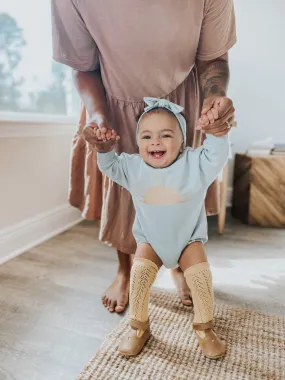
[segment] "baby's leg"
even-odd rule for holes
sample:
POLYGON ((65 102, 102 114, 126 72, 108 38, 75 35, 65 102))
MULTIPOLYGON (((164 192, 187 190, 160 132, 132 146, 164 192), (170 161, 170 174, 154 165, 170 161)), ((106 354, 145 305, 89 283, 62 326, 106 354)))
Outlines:
POLYGON ((193 327, 196 332, 197 339, 204 355, 209 358, 215 359, 224 355, 226 350, 225 344, 217 336, 213 330, 214 325, 213 322, 214 297, 213 293, 212 276, 205 252, 203 243, 195 242, 185 248, 179 261, 179 265, 184 272, 184 276, 192 294, 194 309, 194 316, 193 327))
POLYGON ((130 292, 130 313, 132 321, 144 323, 148 322, 148 307, 150 290, 156 278, 157 273, 162 264, 162 262, 150 245, 143 243, 138 246, 133 263, 131 271, 130 292))
POLYGON ((160 259, 149 244, 140 244, 137 249, 133 263, 131 272, 130 291, 130 298, 129 302, 130 306, 130 314, 131 318, 130 325, 132 329, 127 335, 122 338, 119 346, 119 350, 121 354, 129 356, 135 356, 141 351, 150 335, 148 308, 150 290, 156 278, 157 273, 162 264, 160 259))

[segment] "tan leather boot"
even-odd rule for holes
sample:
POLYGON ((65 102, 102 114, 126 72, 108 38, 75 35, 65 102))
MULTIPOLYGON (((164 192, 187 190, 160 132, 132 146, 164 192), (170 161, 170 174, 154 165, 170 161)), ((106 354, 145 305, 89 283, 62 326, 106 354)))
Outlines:
POLYGON ((211 322, 208 324, 204 324, 204 329, 202 324, 200 325, 193 325, 199 345, 201 349, 204 356, 211 359, 217 359, 223 357, 226 353, 226 343, 219 338, 214 331, 212 327, 209 327, 213 324, 211 322))
POLYGON ((151 334, 150 330, 149 321, 145 322, 141 322, 133 320, 130 321, 131 330, 125 335, 122 338, 119 345, 119 353, 124 356, 136 356, 141 352, 147 341, 150 338, 151 334))

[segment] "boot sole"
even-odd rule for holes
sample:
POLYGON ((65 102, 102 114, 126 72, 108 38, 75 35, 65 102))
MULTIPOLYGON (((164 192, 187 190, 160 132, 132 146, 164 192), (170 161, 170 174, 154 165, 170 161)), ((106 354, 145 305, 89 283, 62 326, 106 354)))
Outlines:
POLYGON ((219 359, 225 356, 226 355, 226 351, 225 353, 215 356, 208 356, 204 355, 205 357, 210 359, 215 360, 219 359))

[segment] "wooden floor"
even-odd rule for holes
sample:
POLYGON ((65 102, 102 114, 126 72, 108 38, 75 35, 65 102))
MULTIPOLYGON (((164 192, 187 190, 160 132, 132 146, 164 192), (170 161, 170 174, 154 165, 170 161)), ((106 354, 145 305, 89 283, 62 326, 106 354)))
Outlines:
MULTIPOLYGON (((0 380, 74 380, 91 356, 99 347, 104 337, 120 320, 120 316, 108 313, 101 304, 101 295, 116 273, 116 259, 112 249, 98 242, 96 225, 85 222, 0 267, 0 380)), ((223 238, 216 235, 216 223, 212 221, 210 225, 211 238, 208 247, 209 257, 212 265, 215 281, 215 290, 218 298, 237 305, 253 307, 264 311, 285 314, 285 230, 266 230, 244 226, 237 222, 229 221, 223 238)), ((173 288, 168 271, 163 270, 160 274, 156 286, 173 288)))

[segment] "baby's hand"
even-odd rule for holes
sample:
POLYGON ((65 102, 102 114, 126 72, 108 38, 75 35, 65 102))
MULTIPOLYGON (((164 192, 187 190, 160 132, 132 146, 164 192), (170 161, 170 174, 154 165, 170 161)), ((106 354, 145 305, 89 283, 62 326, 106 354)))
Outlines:
POLYGON ((196 129, 198 130, 202 130, 204 133, 203 129, 204 127, 214 123, 219 117, 218 109, 214 107, 212 107, 206 114, 202 114, 200 118, 198 120, 196 129))
POLYGON ((102 153, 106 153, 112 151, 120 138, 117 134, 115 130, 107 127, 94 127, 88 126, 83 129, 83 134, 85 138, 97 152, 102 153))

